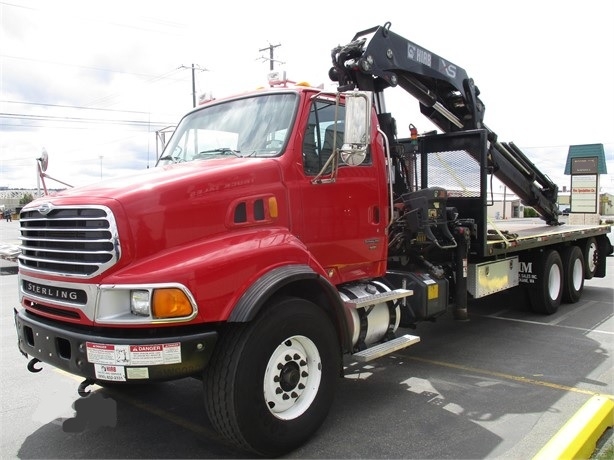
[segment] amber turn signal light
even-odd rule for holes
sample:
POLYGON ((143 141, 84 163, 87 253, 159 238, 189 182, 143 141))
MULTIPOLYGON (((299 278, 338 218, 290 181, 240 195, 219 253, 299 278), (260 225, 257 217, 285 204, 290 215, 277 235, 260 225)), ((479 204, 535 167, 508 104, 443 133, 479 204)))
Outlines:
POLYGON ((177 288, 163 288, 161 289, 155 289, 153 293, 152 304, 152 314, 153 318, 158 319, 185 317, 192 315, 193 309, 191 303, 183 291, 177 288))

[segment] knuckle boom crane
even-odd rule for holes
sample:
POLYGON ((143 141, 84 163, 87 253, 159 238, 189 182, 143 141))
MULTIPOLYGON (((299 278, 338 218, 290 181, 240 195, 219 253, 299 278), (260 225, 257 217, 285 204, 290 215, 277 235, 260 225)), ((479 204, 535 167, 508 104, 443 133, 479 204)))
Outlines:
MULTIPOLYGON (((480 91, 473 81, 461 67, 410 41, 391 31, 389 22, 382 26, 378 26, 359 32, 349 44, 332 49, 333 66, 328 74, 331 80, 339 82, 339 91, 346 91, 355 89, 373 92, 375 105, 384 131, 387 127, 383 92, 386 88, 399 86, 419 100, 420 111, 445 133, 482 129, 486 131, 488 141, 487 164, 483 166, 516 194, 525 205, 533 207, 549 225, 559 225, 558 217, 560 213, 557 204, 558 186, 542 173, 514 143, 499 142, 497 134, 483 123, 485 106, 479 97, 480 91)), ((474 149, 467 149, 479 163, 481 155, 474 149)))

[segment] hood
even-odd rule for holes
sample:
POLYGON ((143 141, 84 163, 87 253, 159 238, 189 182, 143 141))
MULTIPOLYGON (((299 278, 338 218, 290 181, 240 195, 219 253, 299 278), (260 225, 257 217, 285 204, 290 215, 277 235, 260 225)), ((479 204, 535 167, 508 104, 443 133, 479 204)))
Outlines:
POLYGON ((258 159, 227 158, 227 159, 188 162, 156 167, 144 170, 137 171, 132 174, 97 182, 90 185, 66 189, 53 196, 63 197, 80 197, 84 196, 106 198, 122 201, 129 200, 136 194, 140 194, 144 190, 167 190, 170 186, 171 190, 179 182, 195 183, 204 180, 215 180, 233 173, 240 173, 241 168, 248 168, 258 161, 258 159))
MULTIPOLYGON (((131 175, 65 191, 53 196, 43 197, 57 205, 105 205, 112 209, 117 225, 123 255, 138 259, 231 230, 233 226, 232 218, 236 213, 236 207, 244 206, 261 195, 265 201, 272 193, 279 197, 285 196, 279 164, 277 158, 224 158, 161 166, 131 175)), ((243 222, 242 227, 247 226, 250 222, 243 222)))

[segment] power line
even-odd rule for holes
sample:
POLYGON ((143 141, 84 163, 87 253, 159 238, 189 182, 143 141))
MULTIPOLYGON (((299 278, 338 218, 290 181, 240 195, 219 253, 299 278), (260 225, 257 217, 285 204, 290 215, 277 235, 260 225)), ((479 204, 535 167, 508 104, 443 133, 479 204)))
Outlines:
MULTIPOLYGON (((524 149, 540 149, 561 148, 567 148, 571 145, 567 144, 565 145, 555 145, 535 146, 518 146, 524 149)), ((594 142, 598 144, 603 144, 604 146, 609 145, 614 145, 614 143, 608 142, 594 142)))
POLYGON ((30 115, 14 113, 6 113, 0 112, 0 118, 13 119, 25 121, 61 121, 79 123, 111 124, 129 125, 136 126, 167 126, 170 124, 166 122, 155 122, 139 120, 115 120, 94 118, 76 117, 41 115, 30 115))
MULTIPOLYGON (((107 68, 79 65, 70 63, 48 60, 19 56, 0 54, 0 58, 5 58, 9 59, 27 61, 70 67, 81 69, 92 70, 100 72, 121 74, 130 75, 155 79, 165 78, 167 74, 163 74, 162 76, 136 72, 132 72, 121 70, 107 68)), ((168 73, 174 73, 172 71, 168 73)))
MULTIPOLYGON (((0 58, 2 57, 12 59, 30 61, 38 63, 43 63, 90 70, 107 73, 113 73, 147 78, 143 83, 148 84, 153 84, 163 80, 169 80, 173 82, 183 82, 184 80, 177 78, 172 78, 172 76, 178 73, 180 69, 173 69, 162 74, 157 75, 135 72, 131 72, 113 69, 88 66, 83 66, 70 63, 66 63, 54 61, 15 56, 0 54, 0 58)), ((121 93, 116 92, 92 100, 88 102, 88 105, 110 103, 111 99, 118 97, 121 93)))
POLYGON ((50 107, 65 108, 87 110, 102 111, 113 112, 126 113, 143 114, 147 114, 150 112, 127 110, 123 110, 104 108, 90 107, 69 105, 55 104, 36 102, 17 101, 5 100, 0 100, 0 102, 4 103, 26 105, 38 106, 45 107, 50 107))
MULTIPOLYGON (((151 84, 156 83, 164 79, 169 79, 175 82, 181 82, 184 80, 176 79, 170 79, 170 76, 174 74, 179 72, 179 69, 174 69, 161 75, 153 76, 143 83, 151 84)), ((120 91, 115 93, 112 93, 105 96, 101 96, 100 98, 94 99, 88 103, 88 105, 101 104, 106 103, 110 103, 110 100, 117 97, 121 95, 120 91)))
MULTIPOLYGON (((40 124, 29 123, 25 124, 5 124, 0 128, 0 132, 8 130, 4 128, 19 128, 11 131, 19 131, 34 130, 39 128, 54 129, 52 130, 61 129, 74 131, 83 130, 92 130, 91 126, 65 126, 58 124, 40 124)), ((147 126, 126 126, 125 129, 131 131, 142 131, 142 128, 147 126)), ((149 128, 149 134, 161 128, 162 124, 151 125, 146 127, 149 128)), ((23 121, 27 122, 30 120, 25 120, 23 121)))

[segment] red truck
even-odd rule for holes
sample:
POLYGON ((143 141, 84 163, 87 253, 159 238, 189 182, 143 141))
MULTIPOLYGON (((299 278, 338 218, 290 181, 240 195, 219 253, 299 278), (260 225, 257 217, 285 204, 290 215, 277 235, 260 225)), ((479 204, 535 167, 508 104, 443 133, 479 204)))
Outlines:
POLYGON ((41 362, 85 378, 78 391, 85 397, 89 384, 117 387, 191 377, 203 380, 207 414, 222 436, 255 455, 276 456, 298 447, 316 431, 328 414, 345 358, 365 362, 419 342, 414 330, 420 322, 448 314, 466 321, 469 301, 510 289, 528 291, 533 310, 551 315, 562 302, 577 302, 587 278, 605 276, 608 225, 563 226, 558 220, 557 187, 512 143, 503 143, 483 124, 484 108, 477 88, 462 68, 391 32, 389 23, 358 33, 350 43, 333 49, 330 77, 339 84, 337 92, 301 85, 282 84, 199 105, 182 118, 154 169, 41 198, 23 208, 20 215, 19 306, 14 312, 20 352, 30 359, 28 369, 37 373, 41 362), (394 117, 385 110, 384 90, 398 85, 419 101, 421 111, 443 131, 419 135, 412 125, 404 137, 398 136, 394 117), (487 218, 493 175, 542 215, 542 225, 514 225, 513 219, 496 224, 487 218))

